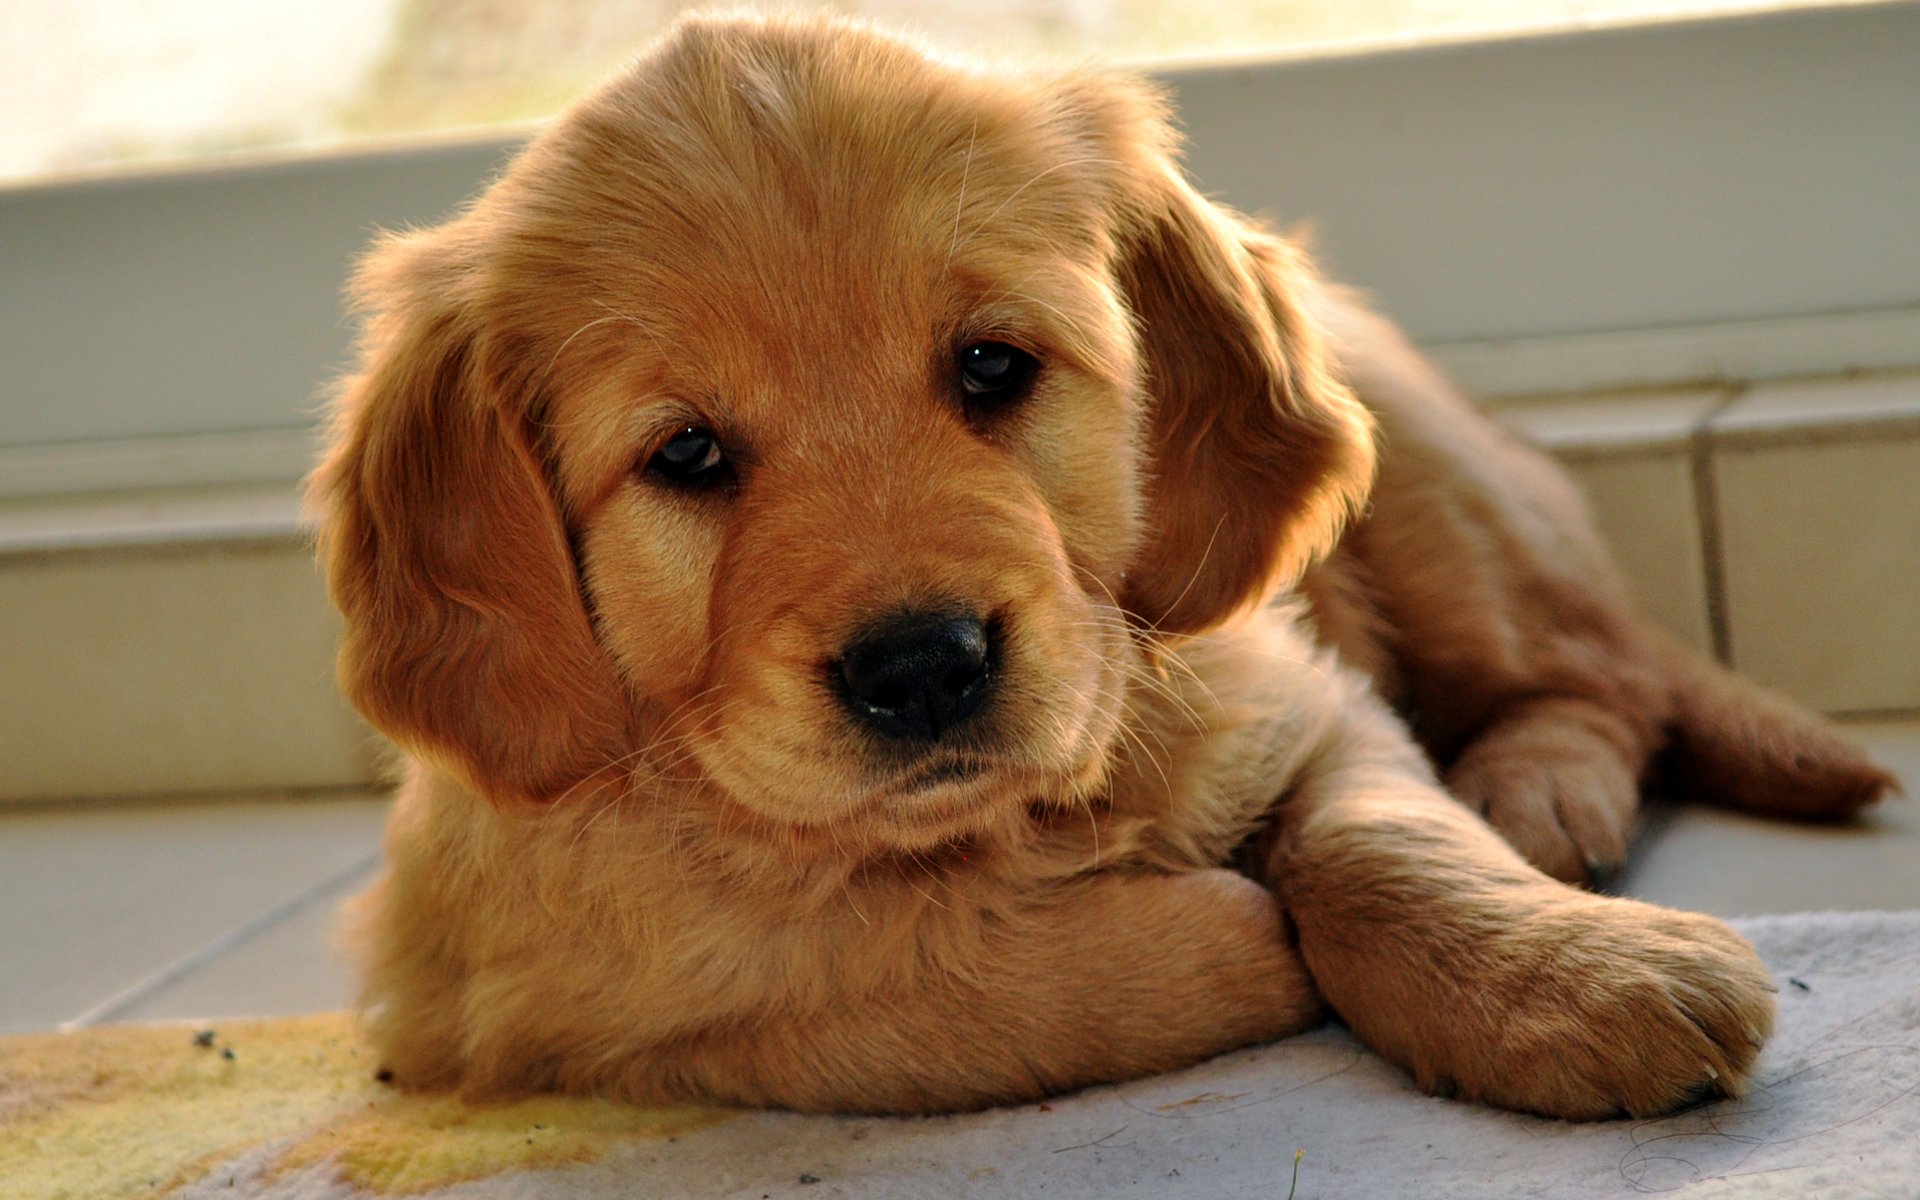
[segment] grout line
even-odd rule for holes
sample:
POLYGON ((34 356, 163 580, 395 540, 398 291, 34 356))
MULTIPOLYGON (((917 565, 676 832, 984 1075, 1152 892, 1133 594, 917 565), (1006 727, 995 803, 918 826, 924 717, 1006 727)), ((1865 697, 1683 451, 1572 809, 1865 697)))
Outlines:
POLYGON ((1715 658, 1724 665, 1733 666, 1730 609, 1718 487, 1714 461, 1715 441, 1711 430, 1715 419, 1733 405, 1746 390, 1746 385, 1735 385, 1728 388, 1718 403, 1705 412, 1689 434, 1689 452, 1696 516, 1698 520, 1708 624, 1715 658))
POLYGON ((380 863, 383 852, 376 850, 357 860, 353 864, 151 974, 59 1025, 62 1032, 94 1026, 117 1018, 164 989, 222 955, 241 946, 312 905, 346 890, 380 863))

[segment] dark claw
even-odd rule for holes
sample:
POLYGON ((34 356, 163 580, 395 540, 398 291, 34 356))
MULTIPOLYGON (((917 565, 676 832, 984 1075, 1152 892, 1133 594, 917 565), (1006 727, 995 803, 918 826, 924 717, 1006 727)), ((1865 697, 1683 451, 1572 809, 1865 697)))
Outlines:
POLYGON ((1609 887, 1619 873, 1623 864, 1618 861, 1602 858, 1587 858, 1584 864, 1588 874, 1588 886, 1595 890, 1603 890, 1609 887))
POLYGON ((1714 1103, 1727 1098, 1717 1079, 1707 1079, 1701 1081, 1688 1091, 1682 1101, 1673 1111, 1679 1113, 1714 1103))

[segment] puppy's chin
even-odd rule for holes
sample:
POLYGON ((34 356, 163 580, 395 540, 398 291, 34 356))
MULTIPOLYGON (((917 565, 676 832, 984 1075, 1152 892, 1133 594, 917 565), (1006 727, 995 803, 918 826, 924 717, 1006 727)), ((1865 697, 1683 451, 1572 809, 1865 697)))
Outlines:
POLYGON ((1103 747, 1074 764, 1046 769, 961 758, 930 763, 906 773, 879 789, 842 820, 868 843, 909 851, 986 836, 1027 819, 1034 812, 1079 805, 1104 786, 1108 756, 1103 747))
POLYGON ((1088 702, 1060 715, 1045 738, 977 749, 933 750, 903 762, 880 763, 855 750, 839 762, 771 754, 744 730, 723 731, 694 749, 694 758, 730 801, 770 829, 785 829, 806 843, 821 842, 857 856, 913 851, 1008 832, 1035 812, 1081 806, 1104 788, 1125 709, 1118 670, 1104 663, 1106 678, 1082 694, 1088 702))
POLYGON ((883 849, 911 851, 980 836, 1018 817, 1032 798, 1057 788, 1057 781, 1039 773, 966 763, 935 766, 877 791, 837 822, 864 843, 883 849))
POLYGON ((1033 811, 1078 803, 1104 779, 1104 756, 1092 756, 1079 766, 1045 767, 976 755, 937 756, 889 774, 874 786, 811 790, 802 804, 799 790, 783 791, 722 782, 728 800, 754 817, 764 831, 781 835, 790 845, 859 858, 883 857, 994 837, 1013 829, 1033 811))

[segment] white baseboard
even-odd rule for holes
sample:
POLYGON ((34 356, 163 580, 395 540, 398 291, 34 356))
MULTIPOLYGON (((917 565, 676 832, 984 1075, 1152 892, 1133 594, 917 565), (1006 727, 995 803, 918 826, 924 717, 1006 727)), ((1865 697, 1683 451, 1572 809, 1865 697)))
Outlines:
POLYGON ((1743 321, 1484 341, 1432 343, 1424 348, 1469 392, 1483 396, 1527 395, 1639 387, 1665 387, 1732 381, 1752 381, 1920 366, 1920 307, 1743 321))
POLYGON ((85 493, 262 483, 289 484, 301 478, 312 465, 319 445, 314 431, 303 427, 248 431, 107 439, 0 447, 0 500, 30 497, 55 497, 85 493))

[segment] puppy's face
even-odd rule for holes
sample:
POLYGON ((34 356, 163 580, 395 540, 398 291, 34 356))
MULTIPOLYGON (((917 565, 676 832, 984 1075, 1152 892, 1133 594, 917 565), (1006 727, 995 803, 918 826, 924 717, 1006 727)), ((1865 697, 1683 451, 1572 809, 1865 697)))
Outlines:
POLYGON ((1257 598, 1325 541, 1367 474, 1365 425, 1271 277, 1284 267, 1309 280, 1278 242, 1256 242, 1191 196, 1165 158, 1166 133, 1141 92, 1060 81, 1041 86, 939 67, 900 45, 841 26, 688 25, 625 79, 568 115, 462 220, 378 256, 362 282, 377 309, 366 374, 348 387, 340 444, 318 478, 336 596, 349 617, 348 684, 376 722, 489 791, 552 796, 609 767, 710 785, 765 819, 910 846, 954 835, 1011 806, 1070 802, 1098 786, 1120 732, 1142 629, 1196 629, 1257 598), (450 609, 412 632, 367 626, 421 607, 450 609))
POLYGON ((907 837, 948 832, 990 805, 1072 795, 1098 778, 1119 714, 1131 639, 1115 599, 1139 539, 1139 398, 1129 315, 1112 288, 1096 193, 1062 145, 1035 144, 1013 114, 949 99, 942 113, 826 73, 804 86, 751 80, 760 90, 662 105, 663 129, 633 129, 607 114, 609 153, 556 192, 552 221, 518 232, 552 258, 547 269, 508 271, 530 324, 525 351, 552 362, 544 431, 599 634, 633 691, 652 703, 669 775, 695 768, 761 815, 802 824, 856 823, 907 837), (636 194, 595 195, 594 176, 656 181, 636 194), (619 205, 614 221, 587 216, 619 205))

